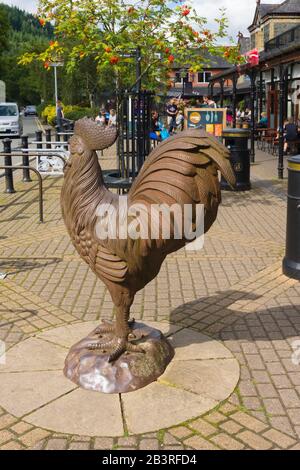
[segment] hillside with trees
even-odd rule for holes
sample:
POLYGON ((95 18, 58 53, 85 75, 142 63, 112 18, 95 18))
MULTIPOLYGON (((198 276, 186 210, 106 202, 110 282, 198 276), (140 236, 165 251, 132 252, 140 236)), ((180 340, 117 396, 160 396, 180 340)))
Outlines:
MULTIPOLYGON (((25 53, 41 53, 48 48, 54 36, 53 28, 50 23, 42 25, 38 17, 14 7, 0 3, 0 79, 6 83, 7 101, 16 101, 21 106, 28 104, 54 103, 54 85, 53 70, 46 68, 41 60, 24 66, 18 62, 25 53)), ((82 62, 68 75, 64 69, 58 69, 60 95, 66 104, 78 104, 88 106, 96 95, 104 88, 97 78, 96 66, 88 60, 82 62)))
POLYGON ((0 79, 6 83, 7 101, 16 101, 21 105, 32 104, 40 104, 42 100, 52 100, 53 88, 51 77, 43 68, 40 64, 31 64, 28 68, 18 64, 19 58, 24 53, 38 50, 42 51, 48 45, 53 33, 53 28, 49 23, 46 28, 42 28, 37 18, 15 7, 10 7, 0 3, 0 79))

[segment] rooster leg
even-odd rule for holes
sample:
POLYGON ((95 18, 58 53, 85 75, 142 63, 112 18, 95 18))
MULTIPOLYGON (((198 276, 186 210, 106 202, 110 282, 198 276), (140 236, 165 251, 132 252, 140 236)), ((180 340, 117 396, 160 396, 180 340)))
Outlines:
POLYGON ((131 335, 131 330, 132 322, 128 322, 129 316, 129 309, 118 308, 116 314, 116 322, 113 326, 113 330, 115 337, 108 341, 90 343, 88 347, 92 350, 100 350, 107 351, 111 352, 109 358, 109 362, 113 362, 117 360, 123 353, 128 352, 144 353, 145 352, 140 346, 133 344, 128 340, 131 335))
MULTIPOLYGON (((97 335, 101 335, 109 333, 115 333, 116 329, 116 325, 105 320, 103 320, 103 324, 96 328, 95 333, 97 335)), ((132 330, 135 324, 135 319, 133 319, 128 322, 128 326, 130 331, 130 336, 131 334, 133 339, 134 337, 132 330)))

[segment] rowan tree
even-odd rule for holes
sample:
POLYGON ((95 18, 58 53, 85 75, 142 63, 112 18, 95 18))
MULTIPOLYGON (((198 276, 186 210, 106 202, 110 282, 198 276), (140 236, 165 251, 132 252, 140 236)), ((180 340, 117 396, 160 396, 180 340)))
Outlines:
POLYGON ((83 60, 92 60, 96 62, 98 74, 114 78, 114 82, 118 88, 131 88, 134 83, 134 59, 127 55, 140 47, 142 57, 141 68, 141 76, 144 86, 150 89, 157 89, 160 84, 169 85, 170 69, 177 63, 182 69, 192 72, 200 71, 206 63, 208 54, 223 56, 229 61, 236 62, 239 52, 235 46, 221 46, 227 39, 227 19, 224 10, 220 10, 219 18, 215 19, 215 28, 210 29, 206 18, 199 15, 194 8, 179 0, 148 0, 136 1, 114 0, 40 0, 38 12, 40 22, 43 26, 50 22, 55 28, 55 40, 50 41, 48 48, 40 54, 34 52, 23 55, 20 62, 26 64, 39 59, 47 69, 51 61, 64 60, 67 71, 72 72, 83 60))

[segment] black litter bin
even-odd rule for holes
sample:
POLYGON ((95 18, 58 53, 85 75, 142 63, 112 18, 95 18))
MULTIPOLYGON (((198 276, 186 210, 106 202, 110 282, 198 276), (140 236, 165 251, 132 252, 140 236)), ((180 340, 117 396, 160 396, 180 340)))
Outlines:
MULTIPOLYGON (((236 191, 246 191, 251 189, 250 174, 250 151, 248 148, 248 140, 250 136, 250 133, 248 129, 225 129, 223 132, 223 137, 226 146, 230 151, 231 154, 230 159, 236 178, 236 191)), ((222 177, 221 188, 224 190, 233 190, 222 177)))
POLYGON ((286 255, 283 262, 283 271, 286 276, 295 279, 300 280, 300 156, 290 157, 288 161, 288 198, 287 221, 286 250, 286 255))

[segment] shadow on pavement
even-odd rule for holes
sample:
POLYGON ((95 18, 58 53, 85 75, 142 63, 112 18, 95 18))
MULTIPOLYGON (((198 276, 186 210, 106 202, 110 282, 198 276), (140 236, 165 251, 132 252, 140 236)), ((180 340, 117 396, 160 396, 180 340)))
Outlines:
POLYGON ((8 276, 13 275, 31 270, 36 269, 42 268, 53 264, 57 264, 63 261, 62 258, 57 258, 55 257, 51 259, 45 259, 41 257, 39 262, 35 257, 34 261, 28 261, 28 258, 26 259, 7 258, 3 259, 0 258, 0 269, 7 271, 8 276))
MULTIPOLYGON (((170 315, 169 320, 172 324, 180 325, 179 315, 182 320, 184 315, 187 319, 199 314, 198 318, 195 318, 195 323, 190 325, 182 325, 183 328, 194 328, 206 335, 218 340, 225 339, 229 341, 243 340, 255 342, 260 340, 264 341, 287 340, 299 336, 300 332, 300 305, 285 305, 269 308, 253 306, 253 311, 242 311, 230 309, 228 307, 238 301, 257 300, 262 297, 251 293, 229 290, 212 296, 204 297, 177 307, 170 315), (212 325, 216 325, 223 323, 224 328, 219 331, 213 332, 206 331, 212 325), (220 305, 220 310, 213 313, 204 310, 220 305), (204 321, 211 316, 216 316, 216 320, 212 323, 204 321), (235 324, 241 322, 236 330, 235 324), (225 319, 225 323, 221 322, 225 319), (192 308, 193 313, 190 312, 192 308)), ((180 347, 186 346, 192 343, 187 342, 186 344, 181 344, 180 347)), ((171 335, 171 331, 166 334, 171 335)))

